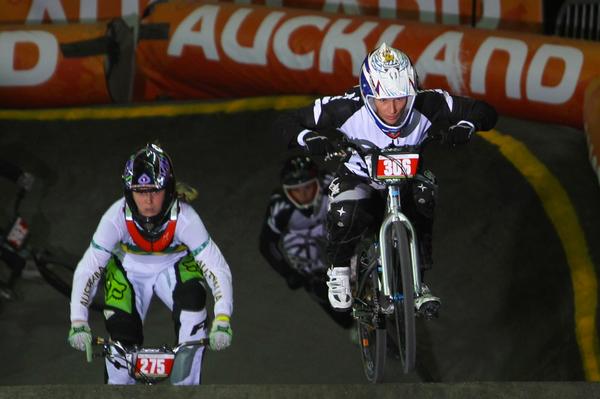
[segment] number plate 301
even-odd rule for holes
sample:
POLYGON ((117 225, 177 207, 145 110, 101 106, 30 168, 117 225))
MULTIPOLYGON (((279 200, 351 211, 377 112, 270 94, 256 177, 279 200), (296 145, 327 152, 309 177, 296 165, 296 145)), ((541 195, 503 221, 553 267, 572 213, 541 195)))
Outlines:
POLYGON ((410 178, 414 176, 417 172, 419 160, 419 154, 410 154, 397 154, 379 155, 377 162, 376 175, 377 179, 387 179, 410 178))
POLYGON ((136 360, 135 376, 137 377, 144 376, 148 378, 164 378, 170 375, 173 366, 175 354, 167 353, 139 353, 136 360))

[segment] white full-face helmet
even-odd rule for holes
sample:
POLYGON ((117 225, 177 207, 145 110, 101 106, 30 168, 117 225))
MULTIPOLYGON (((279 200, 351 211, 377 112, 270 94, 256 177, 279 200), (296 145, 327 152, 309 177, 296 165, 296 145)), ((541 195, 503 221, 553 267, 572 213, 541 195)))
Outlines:
POLYGON ((361 94, 370 114, 380 129, 385 133, 391 136, 397 136, 401 128, 408 122, 417 92, 417 75, 411 62, 406 54, 384 43, 368 54, 363 63, 359 79, 361 94), (407 97, 407 103, 395 125, 390 125, 383 121, 377 114, 374 103, 374 99, 382 99, 403 98, 407 97))

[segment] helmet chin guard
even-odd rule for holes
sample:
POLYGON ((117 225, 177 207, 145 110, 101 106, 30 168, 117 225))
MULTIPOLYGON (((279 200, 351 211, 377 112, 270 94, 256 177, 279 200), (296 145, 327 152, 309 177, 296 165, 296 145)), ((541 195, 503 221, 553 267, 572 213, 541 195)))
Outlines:
POLYGON ((169 213, 170 217, 165 227, 161 226, 157 228, 152 227, 151 231, 155 232, 150 239, 147 233, 148 228, 143 226, 139 226, 135 220, 132 212, 127 203, 125 206, 125 219, 127 229, 135 244, 140 248, 146 252, 160 252, 165 250, 171 243, 174 237, 178 213, 178 205, 176 200, 169 213))

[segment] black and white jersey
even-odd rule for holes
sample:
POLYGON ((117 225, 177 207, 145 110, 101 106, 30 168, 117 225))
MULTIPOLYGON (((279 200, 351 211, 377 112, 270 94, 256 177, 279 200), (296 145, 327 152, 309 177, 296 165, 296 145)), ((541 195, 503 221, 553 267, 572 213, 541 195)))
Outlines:
POLYGON ((263 256, 275 270, 285 277, 293 270, 304 273, 311 273, 313 270, 298 270, 297 265, 290 265, 288 262, 290 255, 299 256, 306 259, 313 259, 310 269, 323 266, 318 261, 323 255, 320 248, 315 245, 317 241, 323 240, 326 234, 325 226, 328 208, 328 197, 326 193, 327 188, 334 176, 327 174, 320 181, 320 199, 314 207, 302 210, 295 207, 279 187, 271 194, 259 240, 259 247, 263 256))
POLYGON ((320 199, 315 207, 305 210, 301 210, 295 207, 292 203, 286 196, 281 189, 275 190, 271 195, 267 212, 266 223, 273 232, 279 235, 285 234, 289 232, 307 232, 319 230, 319 226, 324 227, 328 204, 326 190, 333 177, 327 173, 320 181, 320 199))
MULTIPOLYGON (((471 122, 477 130, 489 130, 494 126, 497 118, 496 111, 485 102, 460 96, 453 96, 442 90, 427 90, 418 92, 411 115, 397 138, 393 138, 382 131, 376 124, 363 101, 359 88, 355 87, 341 96, 318 98, 312 106, 300 109, 283 117, 278 123, 277 128, 283 131, 284 137, 288 144, 304 145, 302 136, 309 131, 324 131, 336 129, 346 136, 349 140, 365 149, 382 148, 393 146, 399 147, 408 145, 420 147, 428 136, 428 130, 434 123, 443 126, 451 126, 462 120, 471 122)), ((368 176, 366 165, 358 155, 354 155, 345 165, 349 170, 361 176, 368 176)))

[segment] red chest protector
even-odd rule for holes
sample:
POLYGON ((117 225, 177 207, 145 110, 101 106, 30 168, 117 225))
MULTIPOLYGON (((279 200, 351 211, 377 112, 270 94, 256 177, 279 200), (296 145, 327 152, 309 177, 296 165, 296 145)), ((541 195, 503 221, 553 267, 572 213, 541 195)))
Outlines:
POLYGON ((178 209, 178 203, 177 201, 171 206, 170 218, 165 229, 157 240, 153 241, 148 240, 142 235, 133 219, 132 213, 128 205, 125 203, 125 218, 127 229, 135 244, 137 246, 145 252, 162 252, 172 243, 174 236, 177 221, 178 209))

